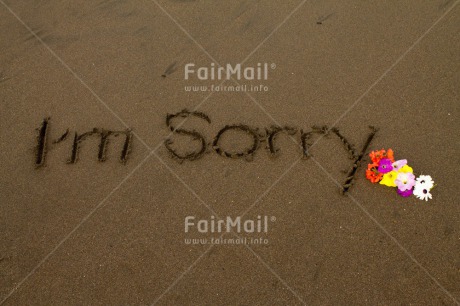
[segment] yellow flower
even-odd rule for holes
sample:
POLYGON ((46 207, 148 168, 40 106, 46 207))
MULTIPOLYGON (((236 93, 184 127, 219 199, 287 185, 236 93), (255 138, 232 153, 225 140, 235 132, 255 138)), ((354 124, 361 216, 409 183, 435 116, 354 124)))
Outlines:
POLYGON ((391 171, 389 172, 384 174, 382 179, 379 183, 390 187, 396 187, 395 181, 398 173, 395 171, 391 171))
POLYGON ((382 184, 391 187, 396 187, 396 185, 395 181, 398 175, 398 173, 402 172, 405 173, 413 173, 413 169, 410 166, 406 165, 402 167, 398 172, 394 171, 389 172, 383 175, 383 177, 379 184, 382 184))
POLYGON ((408 165, 404 165, 398 172, 398 173, 400 172, 409 173, 413 173, 413 169, 409 166, 408 165))

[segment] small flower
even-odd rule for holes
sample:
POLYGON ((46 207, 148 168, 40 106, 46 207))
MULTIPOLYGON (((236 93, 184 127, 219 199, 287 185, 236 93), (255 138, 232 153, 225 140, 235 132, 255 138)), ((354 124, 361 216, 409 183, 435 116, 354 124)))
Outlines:
POLYGON ((432 196, 430 192, 430 189, 424 188, 420 185, 417 185, 414 187, 413 194, 419 199, 428 201, 428 199, 432 199, 432 196))
POLYGON ((393 170, 398 171, 404 166, 407 164, 407 159, 402 159, 404 160, 400 160, 396 161, 392 164, 393 170))
POLYGON ((366 171, 366 178, 372 182, 372 183, 376 183, 380 181, 382 179, 383 175, 383 174, 378 172, 377 167, 378 169, 378 164, 372 163, 374 164, 368 164, 368 167, 366 171))
POLYGON ((398 187, 398 190, 402 191, 411 190, 413 186, 414 188, 415 182, 415 176, 412 174, 414 173, 406 172, 399 172, 395 181, 395 183, 398 187))
POLYGON ((432 199, 432 196, 430 192, 434 185, 434 181, 432 180, 431 176, 427 175, 420 175, 416 180, 416 182, 414 188, 413 194, 419 199, 428 201, 428 199, 432 199))
POLYGON ((404 191, 402 191, 399 189, 398 188, 397 192, 400 196, 404 197, 408 197, 412 195, 413 194, 413 190, 412 189, 408 189, 404 191))
POLYGON ((385 185, 389 187, 396 187, 396 185, 395 181, 397 177, 398 173, 395 171, 391 171, 389 172, 384 174, 382 179, 380 182, 380 184, 385 185))
POLYGON ((380 160, 378 170, 380 173, 384 173, 384 174, 389 172, 393 170, 392 163, 392 161, 390 159, 386 158, 380 160))
POLYGON ((409 173, 407 172, 413 173, 413 169, 409 166, 408 165, 404 165, 398 172, 400 172, 409 173))
POLYGON ((429 189, 433 188, 434 184, 434 182, 431 177, 432 176, 426 175, 420 175, 416 180, 417 184, 424 185, 422 186, 428 189, 429 189))
POLYGON ((394 154, 392 149, 389 149, 386 151, 383 149, 381 150, 372 151, 369 155, 373 163, 379 164, 380 160, 384 158, 387 158, 394 162, 394 154))
POLYGON ((394 153, 392 149, 388 149, 386 153, 387 158, 389 159, 393 162, 395 161, 394 158, 394 153))
POLYGON ((383 149, 378 151, 371 151, 373 152, 369 153, 369 157, 371 158, 372 162, 378 164, 383 157, 384 151, 383 149))

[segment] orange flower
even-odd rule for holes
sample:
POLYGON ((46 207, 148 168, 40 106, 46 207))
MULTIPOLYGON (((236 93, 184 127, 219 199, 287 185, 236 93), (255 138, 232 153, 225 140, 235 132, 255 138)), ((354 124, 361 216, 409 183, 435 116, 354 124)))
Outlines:
POLYGON ((368 164, 368 167, 366 171, 366 178, 372 182, 372 183, 376 183, 380 181, 382 179, 383 175, 383 174, 378 172, 377 167, 378 169, 378 163, 371 163, 373 164, 368 164))
POLYGON ((395 161, 394 157, 394 153, 392 149, 388 149, 386 153, 386 157, 392 161, 393 164, 395 161))
POLYGON ((390 159, 393 163, 395 161, 394 158, 394 153, 392 149, 389 149, 386 151, 383 149, 381 150, 372 151, 369 155, 373 163, 378 165, 381 159, 386 158, 390 159))

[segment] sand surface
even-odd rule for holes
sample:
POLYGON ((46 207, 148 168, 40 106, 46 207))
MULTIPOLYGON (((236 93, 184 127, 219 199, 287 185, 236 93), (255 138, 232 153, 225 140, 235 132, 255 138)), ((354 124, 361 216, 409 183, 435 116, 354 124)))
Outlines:
MULTIPOLYGON (((0 304, 11 305, 260 305, 454 305, 460 302, 460 214, 458 181, 459 163, 460 6, 456 0, 410 1, 262 1, 170 0, 24 1, 0 0, 0 172, 0 304), (431 202, 399 197, 393 188, 372 184, 363 177, 370 149, 394 148, 397 158, 406 158, 417 173, 430 174, 437 184, 431 202), (223 83, 217 80, 184 79, 184 66, 193 62, 196 68, 241 63, 246 66, 268 63, 268 80, 239 80, 239 84, 267 86, 268 92, 186 92, 185 85, 213 86, 223 83), (262 140, 253 155, 235 159, 216 154, 212 141, 225 125, 249 126, 262 140), (314 132, 310 158, 302 158, 300 135, 324 125, 338 128, 359 154, 370 132, 369 125, 378 127, 346 196, 339 191, 354 163, 338 137, 314 132), (195 228, 185 234, 184 221, 187 216, 208 220, 242 216, 243 220, 267 217, 268 231, 260 233, 199 233, 195 228), (126 163, 118 161, 126 138, 112 135, 101 158, 98 162, 99 138, 90 135, 82 141, 75 163, 66 163, 71 159, 74 137, 94 130, 133 131, 126 163), (270 154, 263 134, 275 125, 292 128, 292 135, 279 134, 275 142, 277 154, 270 154), (200 112, 200 116, 171 117, 170 127, 200 133, 197 139, 171 132, 166 123, 168 114, 176 114, 184 110, 200 112), (42 165, 37 167, 37 139, 43 120, 48 121, 42 165), (208 150, 193 160, 174 159, 164 143, 179 155, 200 151, 201 136, 208 150), (261 244, 208 244, 212 238, 231 239, 263 239, 261 244), (207 238, 207 245, 185 243, 191 238, 207 238)), ((229 154, 252 148, 253 135, 237 129, 226 131, 217 145, 229 154)), ((231 79, 222 85, 237 85, 231 79)))

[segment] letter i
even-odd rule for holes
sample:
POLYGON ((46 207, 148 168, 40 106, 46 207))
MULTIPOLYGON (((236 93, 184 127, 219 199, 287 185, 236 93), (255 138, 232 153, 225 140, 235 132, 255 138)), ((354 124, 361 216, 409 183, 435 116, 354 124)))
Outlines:
POLYGON ((215 223, 214 216, 211 216, 211 233, 214 233, 215 227, 215 223))
POLYGON ((214 80, 215 76, 215 64, 213 63, 211 63, 211 72, 210 70, 211 74, 211 80, 214 80))
POLYGON ((50 118, 48 117, 43 120, 42 124, 38 130, 37 144, 36 151, 36 159, 35 163, 37 167, 43 166, 43 165, 45 161, 47 145, 47 132, 50 118))

